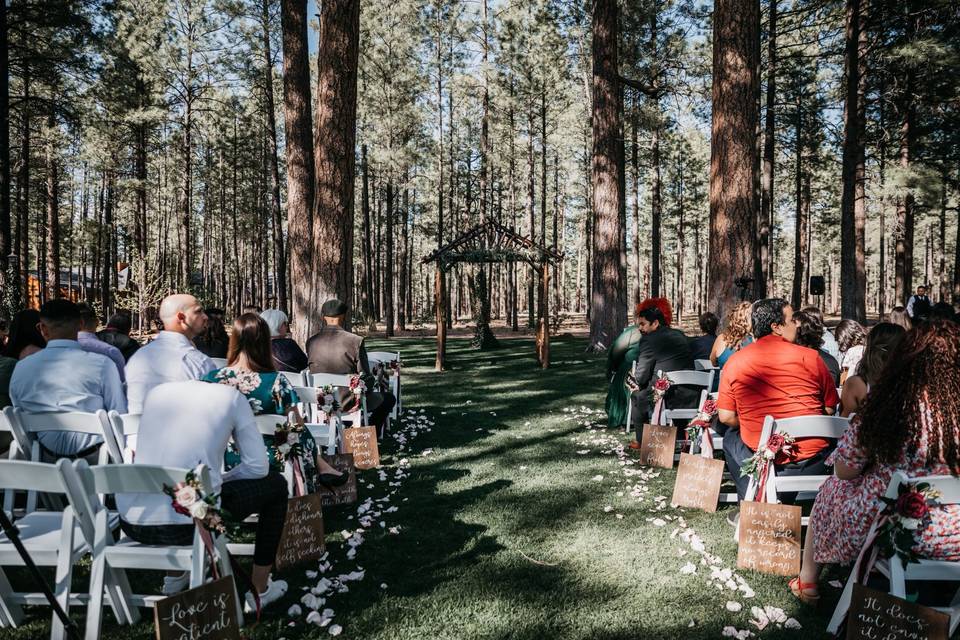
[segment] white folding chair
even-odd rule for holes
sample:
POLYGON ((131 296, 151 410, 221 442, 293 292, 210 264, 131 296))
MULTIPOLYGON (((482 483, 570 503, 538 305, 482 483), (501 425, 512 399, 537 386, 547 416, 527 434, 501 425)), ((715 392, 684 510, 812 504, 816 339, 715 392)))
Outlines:
POLYGON ((665 375, 672 385, 694 386, 702 388, 700 402, 696 408, 663 409, 660 416, 660 425, 673 425, 675 420, 689 420, 695 418, 704 400, 703 394, 711 391, 715 373, 713 370, 707 371, 702 371, 680 370, 682 371, 667 372, 657 371, 657 378, 665 375))
POLYGON ((319 447, 325 449, 328 455, 335 455, 339 444, 342 443, 343 429, 342 417, 339 409, 328 416, 326 422, 318 422, 320 400, 317 387, 295 387, 294 389, 303 407, 303 414, 307 420, 306 426, 319 447))
MULTIPOLYGON (((960 582, 960 562, 938 560, 922 559, 915 563, 908 563, 905 568, 899 558, 887 559, 879 558, 874 568, 889 579, 890 586, 889 593, 894 596, 906 599, 906 581, 937 581, 960 582)), ((900 484, 925 482, 941 493, 939 501, 942 505, 960 504, 960 478, 949 476, 934 476, 910 478, 903 472, 897 472, 892 477, 886 492, 886 497, 894 499, 898 498, 900 484)), ((850 606, 855 578, 852 574, 848 579, 827 629, 828 633, 835 634, 846 617, 850 606)), ((958 588, 948 607, 932 607, 950 616, 949 636, 953 636, 960 623, 960 588, 958 588)), ((878 522, 875 518, 866 540, 872 539, 878 526, 878 522)))
POLYGON ((707 371, 716 370, 719 368, 715 365, 714 365, 710 359, 695 359, 694 364, 695 370, 700 371, 707 371))
MULTIPOLYGON (((758 450, 763 450, 771 434, 778 433, 790 436, 796 439, 814 437, 837 441, 849 425, 849 419, 835 416, 812 415, 780 419, 776 419, 771 416, 765 418, 758 445, 758 450)), ((774 468, 771 466, 765 488, 767 502, 778 503, 778 493, 799 493, 798 499, 813 499, 828 475, 777 476, 774 468)), ((757 487, 751 477, 745 497, 746 500, 755 500, 757 487)), ((806 525, 810 518, 804 517, 801 524, 806 525)))
POLYGON ((211 357, 210 359, 214 364, 218 368, 222 368, 227 366, 228 362, 226 358, 215 358, 211 357))
MULTIPOLYGON (((82 599, 76 594, 71 594, 72 569, 89 550, 72 508, 68 507, 63 511, 30 512, 15 522, 20 539, 36 565, 40 567, 55 567, 54 593, 59 604, 69 615, 69 607, 82 605, 82 599)), ((61 469, 72 465, 68 460, 62 459, 55 464, 8 460, 0 461, 0 487, 9 491, 24 490, 57 494, 65 493, 66 489, 61 469)), ((23 620, 22 605, 40 605, 48 604, 43 592, 15 592, 1 567, 24 566, 23 560, 14 545, 4 534, 0 532, 0 626, 17 627, 23 620)), ((66 637, 64 628, 59 618, 53 613, 50 638, 56 640, 66 637)))
MULTIPOLYGON (((351 376, 347 375, 320 373, 313 373, 306 376, 306 387, 318 388, 329 385, 344 390, 347 394, 351 393, 349 389, 351 376)), ((365 426, 369 424, 369 414, 367 410, 366 399, 365 395, 360 395, 360 405, 357 411, 346 414, 341 414, 341 420, 351 422, 352 426, 365 426)))
MULTIPOLYGON (((0 411, 0 432, 5 432, 10 433, 11 439, 10 445, 7 454, 7 459, 12 460, 23 459, 23 455, 13 434, 13 428, 9 419, 5 411, 0 411)), ((15 491, 11 490, 0 490, 3 496, 2 508, 8 512, 12 513, 13 509, 15 491)))
MULTIPOLYGON (((163 596, 130 593, 126 585, 125 571, 129 569, 168 571, 190 571, 189 588, 195 588, 203 583, 208 565, 208 556, 199 533, 195 531, 192 544, 188 546, 157 546, 141 544, 123 535, 115 542, 107 521, 107 509, 96 495, 126 493, 163 494, 163 485, 173 486, 184 479, 189 470, 147 465, 102 465, 90 467, 82 460, 76 460, 72 466, 63 470, 68 498, 77 513, 84 513, 93 529, 93 561, 90 580, 90 593, 86 624, 85 640, 96 640, 100 635, 104 595, 118 602, 118 607, 126 613, 125 619, 117 619, 121 624, 128 622, 132 624, 139 618, 138 606, 154 606, 163 596), (122 587, 110 587, 119 583, 122 587)), ((220 576, 232 575, 224 537, 213 535, 220 576)), ((203 466, 199 470, 199 479, 204 493, 211 493, 209 469, 203 466)), ((242 620, 243 611, 238 597, 236 603, 238 620, 242 620)))
MULTIPOLYGON (((3 411, 13 431, 14 437, 21 451, 26 452, 27 459, 38 463, 41 459, 41 449, 36 433, 55 431, 81 433, 100 436, 104 443, 100 448, 98 456, 98 464, 105 464, 110 460, 122 460, 122 455, 113 434, 106 411, 100 410, 94 413, 76 412, 63 412, 31 413, 7 406, 3 411)), ((27 511, 33 511, 36 507, 37 491, 27 491, 27 511)))
MULTIPOLYGON (((397 375, 391 375, 389 379, 390 385, 390 390, 396 399, 396 403, 390 414, 390 419, 397 419, 402 412, 401 389, 400 373, 398 369, 397 375)), ((378 351, 376 352, 368 352, 368 360, 371 360, 371 367, 373 362, 388 363, 394 361, 401 365, 401 356, 399 352, 386 352, 378 351)))
POLYGON ((121 461, 114 460, 114 463, 124 463, 129 464, 133 463, 135 457, 136 441, 140 423, 141 414, 120 414, 115 411, 110 411, 108 414, 108 419, 114 438, 121 453, 122 457, 121 461))
POLYGON ((280 371, 279 374, 285 378, 286 378, 290 385, 296 387, 305 385, 305 376, 304 372, 296 372, 280 371))

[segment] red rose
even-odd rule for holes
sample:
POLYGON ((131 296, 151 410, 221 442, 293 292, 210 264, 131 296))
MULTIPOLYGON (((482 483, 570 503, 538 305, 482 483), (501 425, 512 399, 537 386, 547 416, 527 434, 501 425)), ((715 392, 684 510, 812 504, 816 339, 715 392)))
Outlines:
POLYGON ((659 378, 655 383, 654 388, 659 391, 665 391, 669 389, 671 382, 666 378, 659 378))
POLYGON ((783 447, 785 443, 785 438, 782 434, 774 433, 769 438, 767 442, 767 448, 774 452, 779 452, 783 447))
POLYGON ((715 400, 711 399, 707 399, 704 404, 702 412, 711 415, 715 414, 717 411, 717 404, 715 400))
POLYGON ((910 491, 898 497, 896 504, 896 511, 903 517, 921 520, 929 511, 925 497, 918 492, 910 491))

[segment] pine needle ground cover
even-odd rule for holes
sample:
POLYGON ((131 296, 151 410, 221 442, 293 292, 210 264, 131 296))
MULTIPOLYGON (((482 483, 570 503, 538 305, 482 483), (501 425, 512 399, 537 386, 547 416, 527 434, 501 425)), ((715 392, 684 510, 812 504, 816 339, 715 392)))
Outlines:
MULTIPOLYGON (((584 340, 563 337, 552 342, 552 369, 538 370, 530 339, 503 340, 500 349, 474 352, 463 339, 448 344, 448 372, 433 372, 433 340, 372 341, 369 349, 402 351, 405 417, 384 445, 382 469, 362 472, 358 504, 325 511, 328 555, 326 562, 287 571, 290 590, 284 600, 268 609, 263 621, 247 635, 254 638, 381 638, 385 639, 694 638, 820 638, 840 591, 823 583, 820 611, 800 605, 790 594, 784 578, 736 570, 736 546, 723 509, 713 514, 669 507, 675 472, 642 468, 622 448, 629 436, 603 427, 604 356, 584 354, 584 340)), ((23 629, 0 631, 4 638, 38 638, 48 633, 48 609, 32 608, 34 620, 23 629)), ((149 623, 131 629, 116 626, 106 612, 105 638, 153 638, 149 623)), ((80 575, 76 587, 86 588, 86 575, 80 575)))

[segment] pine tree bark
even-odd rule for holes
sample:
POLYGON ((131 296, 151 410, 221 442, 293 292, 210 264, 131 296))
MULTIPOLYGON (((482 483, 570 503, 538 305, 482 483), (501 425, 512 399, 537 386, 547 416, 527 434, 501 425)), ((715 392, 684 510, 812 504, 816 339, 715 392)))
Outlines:
POLYGON ((267 150, 271 185, 271 215, 273 226, 274 263, 275 267, 274 282, 277 308, 289 312, 287 297, 287 274, 285 245, 283 236, 277 137, 273 82, 273 65, 269 10, 270 0, 263 0, 261 17, 264 63, 264 98, 265 124, 268 146, 267 150))
MULTIPOLYGON (((532 242, 536 242, 535 205, 535 170, 534 137, 533 115, 531 110, 528 114, 528 138, 527 161, 528 182, 527 197, 527 203, 529 222, 529 236, 532 242)), ((527 326, 533 329, 535 320, 534 316, 535 290, 536 273, 534 267, 530 265, 527 272, 527 326)))
POLYGON ((841 246, 841 315, 864 323, 866 316, 865 295, 866 283, 863 240, 865 220, 864 185, 865 163, 864 134, 864 91, 863 64, 861 53, 864 25, 865 0, 846 0, 844 139, 842 153, 841 246))
POLYGON ((60 269, 59 192, 59 170, 55 139, 56 129, 55 119, 52 113, 47 117, 46 166, 46 216, 47 238, 46 280, 47 286, 46 300, 61 298, 59 283, 60 269))
POLYGON ((631 113, 631 157, 632 179, 632 215, 634 226, 633 245, 635 278, 634 297, 639 298, 641 294, 642 273, 640 243, 640 204, 639 200, 640 192, 639 159, 638 131, 639 125, 639 106, 636 97, 633 98, 631 113))
MULTIPOLYGON (((360 3, 353 0, 328 0, 322 4, 320 20, 320 43, 318 53, 319 78, 314 138, 315 146, 314 259, 314 287, 319 301, 334 297, 349 301, 352 288, 353 245, 353 214, 357 94, 357 76, 360 3)), ((315 305, 306 319, 312 331, 320 326, 319 305, 315 305)))
POLYGON ((18 211, 19 259, 20 263, 19 267, 22 290, 22 300, 26 303, 29 299, 28 279, 29 269, 29 212, 30 190, 30 161, 31 147, 30 112, 31 104, 30 99, 31 79, 29 66, 25 63, 23 71, 23 106, 21 110, 22 128, 21 132, 20 165, 18 176, 18 211))
POLYGON ((394 227, 395 205, 395 192, 392 175, 388 175, 386 189, 386 203, 385 220, 386 224, 384 260, 384 280, 383 285, 385 316, 385 337, 394 337, 395 308, 394 301, 394 227))
POLYGON ((374 322, 376 317, 374 306, 374 288, 372 259, 370 209, 369 182, 369 173, 367 145, 363 144, 361 148, 361 164, 362 180, 361 203, 363 243, 362 241, 364 273, 364 315, 368 322, 374 322))
POLYGON ((116 265, 113 253, 114 219, 113 213, 114 203, 114 175, 112 169, 108 169, 106 180, 106 186, 103 207, 103 223, 102 227, 103 241, 102 248, 103 252, 101 278, 101 307, 104 314, 109 315, 113 306, 111 291, 112 274, 116 273, 116 265))
POLYGON ((764 293, 774 289, 773 275, 773 208, 775 157, 775 122, 776 100, 777 48, 777 26, 778 0, 770 0, 768 22, 767 61, 767 71, 765 101, 766 108, 763 140, 764 144, 761 183, 761 203, 759 225, 761 267, 764 293))
POLYGON ((759 169, 755 158, 758 127, 757 91, 759 0, 717 0, 714 7, 713 46, 713 90, 710 183, 710 246, 711 266, 708 298, 711 310, 721 313, 738 299, 737 278, 754 276, 753 245, 756 241, 756 212, 758 208, 755 173, 759 169))
POLYGON ((618 152, 621 114, 618 75, 618 10, 616 0, 595 0, 592 19, 593 87, 592 114, 593 142, 592 165, 593 205, 593 285, 590 300, 590 349, 601 350, 607 349, 626 324, 626 275, 623 260, 621 238, 621 197, 618 152))
POLYGON ((0 316, 5 317, 14 313, 15 309, 11 308, 14 302, 11 295, 18 287, 14 287, 14 270, 9 262, 13 247, 11 219, 11 177, 10 154, 9 109, 9 56, 8 47, 7 8, 5 0, 0 8, 0 289, 4 292, 0 300, 0 316))
POLYGON ((804 292, 806 260, 808 248, 807 244, 808 230, 807 208, 804 201, 804 176, 803 159, 804 159, 802 98, 798 94, 796 106, 795 135, 796 144, 795 157, 795 231, 793 273, 791 304, 795 309, 802 308, 805 299, 804 292))
POLYGON ((293 338, 302 345, 311 334, 309 322, 311 311, 318 307, 312 286, 314 170, 311 94, 307 32, 307 0, 281 0, 281 23, 283 42, 285 152, 286 157, 288 238, 290 253, 290 275, 292 283, 292 298, 293 338))

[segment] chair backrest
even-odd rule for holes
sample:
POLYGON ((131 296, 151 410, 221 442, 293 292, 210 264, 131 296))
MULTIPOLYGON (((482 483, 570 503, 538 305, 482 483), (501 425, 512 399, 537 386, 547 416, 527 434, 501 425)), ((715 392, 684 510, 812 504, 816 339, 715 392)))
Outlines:
POLYGON ((271 436, 275 434, 277 424, 286 425, 286 417, 274 414, 262 414, 254 416, 259 430, 262 435, 271 436))
POLYGON ((708 371, 680 370, 681 371, 664 372, 658 371, 658 375, 664 375, 669 379, 672 384, 681 385, 700 386, 706 389, 711 389, 714 373, 712 370, 708 371))
POLYGON ((136 437, 139 430, 141 414, 120 414, 114 410, 107 413, 112 432, 123 457, 121 461, 114 460, 115 463, 131 463, 133 460, 133 452, 135 448, 136 437))
POLYGON ((285 378, 292 386, 297 387, 305 385, 305 377, 303 372, 296 372, 282 371, 278 373, 285 378))
POLYGON ((896 499, 899 494, 899 485, 906 483, 926 483, 941 494, 936 500, 941 504, 960 504, 960 478, 952 476, 920 476, 911 478, 901 471, 897 471, 892 477, 886 492, 886 497, 896 499))
MULTIPOLYGON (((82 463, 86 468, 84 483, 89 493, 104 494, 131 493, 163 493, 163 485, 173 486, 184 479, 189 470, 180 468, 151 465, 102 465, 90 467, 78 459, 77 463, 82 463)), ((204 493, 210 493, 211 489, 209 469, 204 465, 200 465, 198 476, 204 493)), ((78 465, 78 470, 83 468, 78 465)))
POLYGON ((341 374, 317 373, 305 375, 305 386, 312 387, 320 387, 328 385, 339 387, 349 388, 350 384, 351 375, 341 374))
POLYGON ((210 359, 214 364, 218 368, 222 368, 227 366, 228 362, 226 358, 215 358, 211 357, 210 359))
POLYGON ((694 362, 695 370, 700 371, 708 371, 713 370, 718 368, 708 359, 695 359, 694 362))
POLYGON ((401 358, 399 352, 374 351, 367 353, 369 361, 384 362, 388 362, 395 361, 400 362, 401 358))
POLYGON ((104 463, 111 459, 122 459, 121 452, 114 436, 106 411, 100 410, 92 413, 80 412, 53 412, 33 413, 14 408, 8 407, 4 410, 20 449, 29 452, 30 460, 40 461, 39 441, 32 435, 38 432, 63 431, 101 436, 105 446, 101 449, 99 463, 104 463))
POLYGON ((59 469, 63 465, 71 465, 70 461, 61 458, 56 464, 17 460, 6 460, 0 461, 0 489, 24 491, 37 491, 45 493, 65 493, 64 482, 59 469))
POLYGON ((812 415, 788 418, 776 419, 771 416, 766 416, 759 444, 764 444, 771 433, 776 432, 798 438, 816 437, 828 439, 839 439, 849 425, 849 418, 821 415, 812 415))

